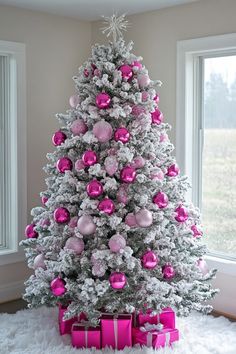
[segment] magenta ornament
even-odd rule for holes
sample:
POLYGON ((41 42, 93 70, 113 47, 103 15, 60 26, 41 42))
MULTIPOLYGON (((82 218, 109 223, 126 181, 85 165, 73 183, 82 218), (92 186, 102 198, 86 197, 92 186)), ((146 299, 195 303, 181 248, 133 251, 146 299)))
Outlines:
POLYGON ((139 75, 138 76, 138 83, 140 87, 140 88, 144 88, 148 86, 150 83, 150 79, 148 75, 149 74, 141 74, 139 75))
POLYGON ((120 173, 120 178, 122 182, 127 183, 133 183, 136 178, 136 172, 134 168, 130 166, 127 166, 123 168, 120 173))
POLYGON ((66 134, 61 131, 58 131, 54 133, 52 137, 52 142, 54 146, 59 146, 63 143, 64 143, 67 137, 66 134))
POLYGON ((136 70, 142 69, 142 65, 138 60, 137 62, 136 60, 132 62, 131 65, 132 68, 136 68, 136 70))
POLYGON ((103 199, 103 200, 99 202, 98 207, 99 211, 103 212, 108 215, 109 215, 113 214, 115 210, 115 206, 114 202, 110 199, 108 198, 107 198, 103 199))
POLYGON ((117 172, 118 168, 118 162, 115 156, 110 156, 106 157, 104 164, 105 169, 109 176, 112 176, 117 172))
POLYGON ((69 222, 70 218, 70 214, 68 210, 67 209, 63 207, 61 207, 57 208, 54 212, 54 220, 59 224, 63 224, 69 222))
POLYGON ((135 168, 135 169, 139 169, 144 167, 145 163, 145 159, 141 156, 136 156, 138 157, 135 157, 131 164, 131 166, 135 168))
POLYGON ((133 75, 133 72, 131 66, 127 65, 123 65, 119 67, 119 71, 121 72, 122 78, 123 79, 127 81, 131 79, 133 75))
POLYGON ((78 218, 79 217, 75 216, 71 218, 69 224, 67 225, 71 228, 75 228, 77 226, 78 218))
POLYGON ((67 157, 64 157, 60 158, 57 162, 57 166, 56 164, 57 170, 61 173, 65 173, 65 171, 68 171, 72 170, 73 166, 73 164, 71 160, 67 157))
POLYGON ((128 200, 128 196, 126 187, 124 186, 120 186, 117 193, 117 201, 120 203, 127 204, 128 200))
POLYGON ((169 165, 166 175, 170 177, 175 177, 179 174, 180 170, 177 164, 172 164, 170 167, 169 165))
POLYGON ((52 292, 54 296, 62 296, 66 291, 66 286, 65 288, 66 282, 64 280, 58 277, 51 281, 50 286, 52 292))
POLYGON ((45 259, 43 254, 40 254, 36 256, 34 260, 34 269, 35 269, 39 268, 46 269, 46 266, 44 261, 45 259))
POLYGON ((175 271, 173 267, 172 266, 172 265, 167 264, 163 266, 162 269, 163 277, 168 280, 172 279, 175 275, 175 271))
POLYGON ((78 220, 77 227, 79 231, 82 235, 90 235, 96 232, 96 226, 94 222, 93 223, 93 218, 89 215, 82 215, 78 220))
POLYGON ((119 141, 123 143, 124 144, 126 144, 130 139, 130 134, 128 130, 124 127, 121 127, 117 129, 114 134, 115 141, 119 141))
POLYGON ((96 180, 91 180, 87 185, 86 189, 88 196, 92 198, 96 198, 103 194, 103 188, 102 183, 96 180))
POLYGON ((152 250, 145 252, 141 259, 142 264, 143 268, 148 269, 154 269, 157 265, 159 261, 158 257, 156 255, 152 250))
POLYGON ((160 99, 158 94, 156 94, 153 99, 158 105, 160 100, 160 99))
POLYGON ((151 117, 153 125, 154 124, 159 125, 163 122, 164 116, 163 118, 163 114, 157 107, 154 112, 151 113, 151 117))
POLYGON ((96 106, 100 109, 104 109, 109 108, 111 101, 111 96, 110 98, 109 94, 105 93, 99 93, 96 97, 96 106))
POLYGON ((97 163, 98 159, 97 155, 94 151, 90 150, 89 150, 85 152, 82 157, 82 160, 85 166, 91 166, 97 163))
POLYGON ((87 79, 89 77, 90 73, 88 69, 86 67, 83 72, 84 75, 87 79))
POLYGON ((87 125, 85 123, 82 119, 78 119, 74 120, 70 126, 70 129, 73 135, 76 136, 82 135, 86 133, 88 129, 87 125))
POLYGON ((167 195, 163 192, 158 192, 153 198, 153 203, 154 203, 161 209, 166 208, 168 204, 168 199, 167 195))
POLYGON ((95 124, 93 128, 93 133, 96 138, 97 138, 99 142, 105 143, 109 141, 112 138, 113 132, 112 126, 107 122, 104 120, 103 120, 96 123, 95 124))
POLYGON ((84 244, 83 240, 75 236, 71 236, 73 237, 68 238, 65 244, 64 249, 68 249, 74 251, 74 253, 78 255, 82 253, 84 250, 84 244))
POLYGON ((84 170, 85 166, 82 160, 83 159, 78 159, 75 163, 74 167, 77 172, 78 172, 82 170, 84 170))
POLYGON ((112 252, 116 253, 120 252, 120 250, 125 248, 126 244, 126 240, 125 239, 122 235, 118 234, 116 234, 112 236, 109 241, 109 247, 112 252))
POLYGON ((109 280, 110 284, 113 289, 123 289, 125 287, 126 283, 126 277, 124 273, 120 272, 114 272, 110 275, 109 280))
POLYGON ((136 221, 138 225, 139 226, 145 228, 151 226, 153 222, 152 212, 146 209, 140 209, 135 215, 136 221))
POLYGON ((38 237, 38 233, 35 229, 36 225, 34 224, 30 224, 26 226, 25 231, 25 236, 28 238, 36 238, 38 237))
POLYGON ((80 102, 80 99, 78 95, 72 95, 69 99, 69 103, 72 108, 76 108, 80 102))
POLYGON ((207 264, 205 260, 201 258, 197 261, 197 266, 204 276, 209 273, 209 269, 207 264))
POLYGON ((180 206, 175 209, 176 217, 175 215, 175 220, 181 223, 185 222, 188 218, 188 213, 187 209, 183 206, 180 205, 180 206))
POLYGON ((41 199, 42 204, 45 206, 46 206, 46 204, 48 200, 49 199, 45 196, 42 196, 41 199))
POLYGON ((203 234, 204 233, 200 230, 198 228, 196 225, 192 225, 191 227, 192 233, 193 231, 193 236, 197 238, 200 238, 203 234))
POLYGON ((125 224, 126 224, 132 228, 134 227, 138 227, 138 224, 137 224, 135 215, 132 213, 130 213, 126 215, 125 220, 125 224))

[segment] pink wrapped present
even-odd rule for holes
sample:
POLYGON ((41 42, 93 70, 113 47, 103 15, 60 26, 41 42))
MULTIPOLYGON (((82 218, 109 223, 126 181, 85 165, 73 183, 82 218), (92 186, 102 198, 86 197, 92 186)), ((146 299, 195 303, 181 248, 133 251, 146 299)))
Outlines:
POLYGON ((146 346, 151 348, 157 349, 161 347, 169 346, 174 342, 179 340, 179 331, 176 329, 169 328, 165 328, 159 331, 160 330, 147 331, 143 331, 139 328, 133 328, 132 332, 133 338, 133 345, 138 344, 141 346, 146 346))
POLYGON ((102 348, 105 348, 106 346, 111 347, 114 349, 122 350, 126 347, 132 347, 132 315, 128 314, 120 314, 116 315, 112 314, 103 314, 101 318, 102 345, 102 348))
POLYGON ((72 346, 78 348, 92 348, 101 349, 101 332, 100 327, 89 327, 84 323, 74 323, 72 327, 72 328, 71 336, 72 346))
POLYGON ((60 335, 69 334, 71 333, 72 325, 76 322, 86 321, 87 319, 86 314, 82 312, 78 317, 79 318, 75 317, 68 320, 64 320, 63 317, 65 313, 67 310, 67 306, 62 306, 60 303, 59 308, 58 320, 59 326, 60 335))
POLYGON ((138 325, 141 326, 145 324, 146 323, 156 324, 160 323, 164 325, 164 327, 171 328, 175 328, 175 312, 170 308, 164 308, 161 313, 153 316, 151 314, 152 310, 150 309, 148 309, 146 314, 144 314, 141 312, 138 313, 137 318, 138 325))

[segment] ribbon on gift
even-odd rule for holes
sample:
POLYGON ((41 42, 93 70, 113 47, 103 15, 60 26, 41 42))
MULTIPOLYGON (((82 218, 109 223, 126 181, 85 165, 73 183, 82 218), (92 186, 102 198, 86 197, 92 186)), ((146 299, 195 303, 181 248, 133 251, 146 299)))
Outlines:
MULTIPOLYGON (((153 335, 157 335, 161 332, 154 331, 152 332, 148 332, 147 335, 147 347, 151 348, 153 345, 152 346, 153 339, 153 335)), ((165 333, 162 334, 165 336, 165 346, 169 346, 170 344, 170 332, 167 332, 165 333)))
POLYGON ((156 324, 151 324, 147 322, 147 323, 144 324, 144 326, 140 327, 140 329, 142 332, 157 331, 161 331, 163 328, 164 327, 163 324, 160 323, 156 324))
POLYGON ((113 320, 114 327, 114 331, 115 345, 115 349, 118 349, 118 325, 117 316, 115 316, 113 320))
POLYGON ((82 327, 84 328, 85 342, 85 348, 88 348, 88 330, 89 324, 85 322, 81 323, 75 323, 72 325, 72 329, 77 326, 78 327, 82 327))

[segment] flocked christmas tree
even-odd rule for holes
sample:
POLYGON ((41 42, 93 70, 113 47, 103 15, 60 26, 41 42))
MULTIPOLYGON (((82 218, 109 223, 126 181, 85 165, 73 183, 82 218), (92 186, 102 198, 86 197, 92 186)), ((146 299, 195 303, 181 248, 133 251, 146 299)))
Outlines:
POLYGON ((64 114, 57 114, 61 127, 53 136, 53 142, 56 147, 55 152, 48 154, 49 163, 45 169, 49 176, 46 180, 47 190, 41 194, 43 206, 32 209, 33 223, 26 228, 26 240, 21 242, 25 246, 29 267, 36 269, 34 274, 27 280, 25 298, 32 307, 43 305, 69 304, 67 318, 84 311, 94 325, 102 309, 111 312, 129 312, 151 308, 158 313, 163 307, 172 306, 181 315, 187 315, 193 309, 207 313, 212 307, 202 304, 216 293, 209 283, 216 271, 209 271, 202 257, 206 252, 206 248, 202 243, 199 210, 185 200, 185 193, 189 186, 185 176, 181 176, 177 163, 172 155, 173 147, 166 134, 170 128, 159 109, 158 87, 161 82, 151 80, 141 58, 131 53, 132 43, 126 45, 120 32, 128 26, 123 16, 117 18, 113 16, 108 22, 107 33, 113 35, 113 41, 106 45, 94 45, 92 55, 79 70, 78 76, 74 77, 77 93, 70 98, 70 109, 64 114))

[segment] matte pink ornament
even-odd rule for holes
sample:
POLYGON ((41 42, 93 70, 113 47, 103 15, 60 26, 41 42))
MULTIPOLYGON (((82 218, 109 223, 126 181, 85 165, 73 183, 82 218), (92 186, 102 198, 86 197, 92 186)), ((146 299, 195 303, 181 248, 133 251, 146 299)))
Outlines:
POLYGON ((92 274, 95 276, 99 277, 103 277, 105 274, 106 270, 102 262, 100 261, 96 261, 98 262, 95 262, 92 268, 92 274))
POLYGON ((84 121, 83 120, 78 118, 79 119, 74 120, 71 125, 70 128, 71 131, 74 136, 77 136, 85 134, 87 132, 88 128, 84 121))
POLYGON ((187 209, 183 206, 180 205, 179 207, 175 209, 176 217, 175 215, 175 220, 181 223, 185 222, 188 218, 188 213, 187 209))
POLYGON ((90 235, 96 232, 96 226, 94 222, 93 223, 93 218, 89 215, 84 215, 80 217, 77 224, 77 227, 79 231, 82 235, 90 235))
POLYGON ((52 142, 54 146, 59 146, 63 143, 64 143, 67 137, 66 134, 61 131, 58 131, 54 133, 52 137, 52 142))
POLYGON ((48 219, 41 219, 39 223, 41 227, 45 228, 49 226, 50 226, 50 220, 48 219))
POLYGON ((140 105, 133 105, 132 108, 132 113, 131 111, 132 115, 135 115, 133 116, 138 117, 142 114, 145 113, 146 110, 144 109, 146 108, 140 105))
POLYGON ((95 69, 93 73, 93 76, 101 77, 101 71, 99 69, 95 69))
POLYGON ((100 201, 98 205, 98 209, 108 215, 109 215, 113 214, 115 210, 115 206, 114 202, 110 199, 108 198, 106 198, 101 201, 100 201))
POLYGON ((163 192, 158 192, 153 198, 153 203, 154 203, 161 209, 166 208, 168 204, 168 199, 167 195, 163 192))
POLYGON ((73 237, 68 238, 65 244, 64 248, 67 249, 74 251, 74 253, 78 255, 82 253, 84 250, 84 244, 83 240, 75 236, 71 236, 73 237))
POLYGON ((157 107, 154 112, 151 113, 151 117, 153 125, 154 124, 159 125, 163 122, 164 116, 163 118, 163 114, 157 107))
POLYGON ((127 166, 123 168, 120 173, 120 178, 122 182, 127 183, 133 183, 135 181, 136 177, 136 172, 134 168, 130 166, 127 166))
POLYGON ((109 156, 107 157, 106 158, 104 164, 106 172, 107 172, 109 176, 112 176, 117 172, 118 168, 118 162, 115 156, 109 156))
POLYGON ((120 252, 120 250, 125 248, 126 244, 126 241, 124 237, 120 234, 116 234, 112 236, 109 241, 109 247, 112 252, 116 253, 120 252))
POLYGON ((141 260, 143 268, 148 269, 154 269, 157 265, 159 261, 158 257, 156 255, 152 250, 145 252, 141 260))
POLYGON ((91 180, 87 185, 86 189, 88 196, 92 198, 96 198, 103 194, 103 188, 102 183, 96 180, 91 180))
POLYGON ((104 120, 103 120, 96 123, 95 124, 93 128, 93 133, 96 138, 97 138, 99 142, 105 143, 109 141, 112 138, 113 132, 112 126, 107 122, 104 120))
POLYGON ((121 72, 122 78, 123 79, 127 81, 131 79, 133 75, 133 73, 132 68, 128 65, 122 65, 121 67, 120 65, 119 71, 121 72))
POLYGON ((72 95, 69 99, 69 103, 72 108, 76 108, 80 102, 80 99, 78 95, 72 95))
POLYGON ((135 168, 136 169, 143 168, 145 164, 145 160, 142 156, 139 156, 135 157, 131 164, 131 166, 135 168))
POLYGON ((150 174, 151 179, 156 180, 163 180, 164 178, 164 174, 162 170, 161 169, 151 172, 151 176, 150 174))
POLYGON ((25 236, 28 238, 36 238, 38 237, 38 233, 35 229, 36 225, 34 224, 30 224, 26 226, 25 231, 25 236))
POLYGON ((34 260, 34 269, 40 268, 45 269, 46 269, 46 266, 44 262, 45 259, 43 254, 40 254, 36 256, 34 260))
POLYGON ((126 283, 126 277, 124 273, 120 272, 114 272, 110 275, 109 280, 110 284, 113 289, 123 289, 125 287, 126 283))
POLYGON ((170 167, 169 165, 166 175, 170 177, 175 177, 179 174, 180 170, 177 164, 172 164, 170 167))
POLYGON ((67 225, 71 228, 75 228, 77 226, 78 218, 79 217, 75 216, 71 218, 69 224, 67 225))
POLYGON ((54 212, 54 219, 57 223, 62 224, 69 222, 70 218, 70 214, 68 210, 67 209, 63 207, 61 207, 57 208, 54 212))
POLYGON ((142 69, 142 64, 138 61, 136 60, 132 62, 131 65, 132 68, 136 68, 136 71, 138 69, 142 69))
POLYGON ((162 269, 163 277, 168 280, 172 279, 175 275, 175 271, 173 267, 171 265, 167 264, 166 265, 162 267, 162 269))
POLYGON ((194 237, 199 238, 203 235, 203 232, 201 230, 200 231, 196 225, 192 225, 191 228, 191 229, 194 235, 194 237))
POLYGON ((138 224, 137 224, 135 215, 132 213, 128 213, 130 214, 127 214, 125 219, 125 223, 132 228, 134 227, 138 227, 138 224))
POLYGON ((207 264, 205 260, 201 258, 197 261, 197 266, 204 276, 209 273, 209 269, 207 264))
POLYGON ((83 159, 78 159, 75 163, 74 167, 77 172, 78 172, 82 170, 84 170, 85 166, 82 160, 83 159))
POLYGON ((142 94, 142 102, 146 102, 147 101, 149 97, 149 93, 145 91, 143 91, 142 94))
POLYGON ((147 227, 151 226, 153 222, 152 212, 146 209, 140 209, 135 215, 136 221, 138 225, 139 226, 144 228, 147 227))
POLYGON ((42 196, 41 199, 42 204, 45 206, 46 206, 46 204, 48 200, 49 199, 45 196, 42 196))
POLYGON ((85 152, 82 157, 82 160, 85 166, 91 166, 97 163, 98 159, 97 155, 94 151, 90 150, 89 150, 85 152))
POLYGON ((124 127, 121 127, 117 129, 114 134, 115 141, 119 141, 123 143, 124 144, 126 144, 130 139, 130 134, 128 130, 124 127))
POLYGON ((118 191, 117 194, 117 201, 120 203, 127 204, 128 200, 128 196, 127 191, 125 187, 126 186, 120 186, 118 191))
POLYGON ((73 164, 71 160, 67 157, 64 157, 60 158, 57 162, 57 170, 61 173, 65 173, 65 171, 67 171, 72 170, 73 166, 73 164))
POLYGON ((104 109, 109 108, 111 101, 111 96, 110 98, 109 94, 105 93, 99 93, 96 97, 96 106, 100 109, 104 109))
POLYGON ((149 74, 141 74, 139 75, 138 76, 138 83, 140 87, 140 88, 144 88, 148 86, 150 83, 150 79, 148 75, 149 74))
POLYGON ((51 281, 50 286, 52 292, 54 296, 62 296, 66 291, 66 286, 65 288, 66 282, 64 280, 58 277, 51 281))

